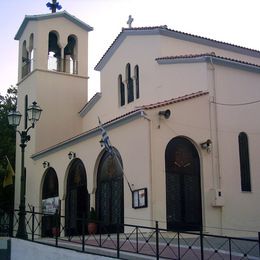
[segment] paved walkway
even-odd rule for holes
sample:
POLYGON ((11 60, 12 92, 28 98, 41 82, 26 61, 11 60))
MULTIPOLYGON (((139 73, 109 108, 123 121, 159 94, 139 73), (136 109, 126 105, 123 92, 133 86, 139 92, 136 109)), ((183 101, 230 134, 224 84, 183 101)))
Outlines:
MULTIPOLYGON (((201 254, 203 253, 205 259, 211 259, 215 260, 222 259, 232 259, 236 260, 241 259, 260 259, 258 256, 259 253, 257 248, 248 254, 247 251, 239 252, 234 252, 230 255, 229 251, 225 250, 226 246, 219 247, 213 246, 210 247, 204 246, 204 250, 202 253, 200 248, 194 244, 181 244, 178 249, 178 244, 168 243, 160 241, 158 250, 159 250, 160 259, 180 259, 188 259, 201 259, 201 254)), ((136 241, 127 238, 123 239, 120 238, 119 248, 120 247, 119 257, 122 259, 156 259, 156 243, 151 241, 140 240, 137 245, 136 241)), ((113 257, 117 257, 117 241, 116 236, 98 235, 86 236, 85 239, 84 251, 86 252, 108 256, 113 257)), ((67 248, 83 252, 83 244, 80 237, 74 237, 70 240, 66 237, 58 238, 58 246, 60 247, 67 248)), ((51 245, 55 245, 55 238, 45 238, 37 241, 39 242, 51 245)))

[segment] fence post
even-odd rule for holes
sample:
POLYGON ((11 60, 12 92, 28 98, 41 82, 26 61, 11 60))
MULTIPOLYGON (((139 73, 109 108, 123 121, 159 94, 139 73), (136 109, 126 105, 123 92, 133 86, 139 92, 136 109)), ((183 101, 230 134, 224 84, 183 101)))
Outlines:
POLYGON ((232 259, 232 251, 231 242, 231 238, 228 238, 229 244, 229 256, 230 260, 232 259))
POLYGON ((204 253, 203 238, 203 232, 201 228, 200 231, 200 239, 201 253, 201 260, 204 260, 204 253))
POLYGON ((35 219, 35 208, 33 205, 32 210, 32 241, 34 241, 34 233, 35 219))
POLYGON ((258 232, 258 240, 259 254, 259 258, 260 256, 260 232, 258 232))
POLYGON ((120 243, 119 228, 119 219, 117 222, 117 256, 118 260, 120 256, 120 243))
POLYGON ((159 230, 158 221, 156 221, 156 259, 159 260, 159 230))
POLYGON ((83 213, 82 226, 82 250, 84 253, 85 249, 85 224, 86 226, 85 217, 85 213, 83 213))
POLYGON ((58 210, 56 210, 55 213, 54 217, 55 219, 55 246, 58 247, 58 237, 59 233, 58 235, 59 231, 58 214, 58 210))
POLYGON ((181 259, 180 253, 181 255, 180 248, 180 231, 177 231, 178 237, 177 235, 178 239, 178 259, 181 259))
POLYGON ((15 212, 14 210, 10 210, 10 212, 8 214, 9 218, 8 216, 9 221, 8 225, 9 227, 8 232, 10 237, 13 237, 13 228, 14 216, 15 212))
POLYGON ((139 251, 138 238, 138 226, 136 226, 136 253, 140 252, 139 251))

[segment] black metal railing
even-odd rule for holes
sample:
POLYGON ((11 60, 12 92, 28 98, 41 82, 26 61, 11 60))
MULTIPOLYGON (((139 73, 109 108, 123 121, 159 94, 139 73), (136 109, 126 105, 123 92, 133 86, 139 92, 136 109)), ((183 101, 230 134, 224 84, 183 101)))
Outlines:
MULTIPOLYGON (((52 235, 45 237, 42 236, 43 225, 43 217, 50 216, 37 212, 32 207, 32 211, 26 211, 26 227, 28 235, 28 240, 57 247, 76 250, 82 252, 113 256, 118 258, 127 259, 131 256, 139 254, 149 256, 158 259, 254 259, 260 259, 260 232, 257 238, 244 238, 206 234, 202 232, 170 231, 159 227, 159 223, 155 221, 155 227, 152 227, 118 223, 115 233, 109 233, 109 225, 96 220, 97 228, 97 234, 89 233, 87 227, 89 220, 84 217, 78 219, 81 224, 81 229, 73 230, 65 226, 65 217, 58 214, 52 215, 52 235)), ((4 218, 9 220, 5 223, 4 219, 0 219, 0 229, 11 230, 6 226, 10 225, 10 219, 13 219, 13 232, 6 232, 5 236, 12 236, 16 234, 19 219, 18 216, 19 211, 15 210, 12 216, 8 218, 4 218)))
POLYGON ((63 59, 50 56, 48 58, 48 70, 54 70, 52 71, 62 72, 70 74, 78 74, 78 62, 77 60, 67 59, 63 59))

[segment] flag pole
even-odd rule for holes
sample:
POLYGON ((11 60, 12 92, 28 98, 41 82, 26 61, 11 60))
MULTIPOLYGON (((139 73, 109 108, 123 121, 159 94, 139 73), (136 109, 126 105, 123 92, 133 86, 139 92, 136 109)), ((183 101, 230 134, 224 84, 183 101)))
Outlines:
POLYGON ((119 166, 120 166, 120 170, 122 171, 123 175, 127 182, 129 188, 132 193, 133 191, 129 182, 126 175, 125 176, 124 171, 120 161, 118 157, 114 152, 113 150, 113 154, 112 157, 115 157, 119 166))
POLYGON ((123 176, 126 180, 129 188, 132 193, 133 191, 129 182, 125 174, 121 163, 117 155, 114 151, 109 139, 109 136, 108 136, 106 131, 103 126, 99 117, 98 118, 99 126, 101 130, 101 135, 102 137, 100 143, 102 148, 104 145, 105 150, 109 153, 112 158, 116 158, 116 160, 119 166, 121 171, 122 171, 123 176))

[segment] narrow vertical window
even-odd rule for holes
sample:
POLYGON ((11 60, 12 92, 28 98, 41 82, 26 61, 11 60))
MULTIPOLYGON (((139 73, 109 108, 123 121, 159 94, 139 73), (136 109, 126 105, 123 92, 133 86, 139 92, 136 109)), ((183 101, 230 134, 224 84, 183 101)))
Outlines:
POLYGON ((127 87, 127 91, 128 103, 133 102, 134 100, 134 96, 133 79, 131 77, 131 68, 129 62, 126 66, 126 75, 127 87))
POLYGON ((125 88, 124 84, 122 80, 122 75, 120 74, 118 78, 119 95, 119 102, 120 106, 124 106, 125 104, 125 88))
POLYGON ((135 84, 136 98, 137 100, 140 96, 139 89, 139 69, 138 65, 136 65, 134 70, 135 78, 135 84))
POLYGON ((251 187, 250 170, 249 154, 248 143, 248 138, 246 133, 242 132, 241 132, 238 137, 239 143, 239 147, 240 165, 241 183, 241 190, 244 191, 251 191, 251 187))

